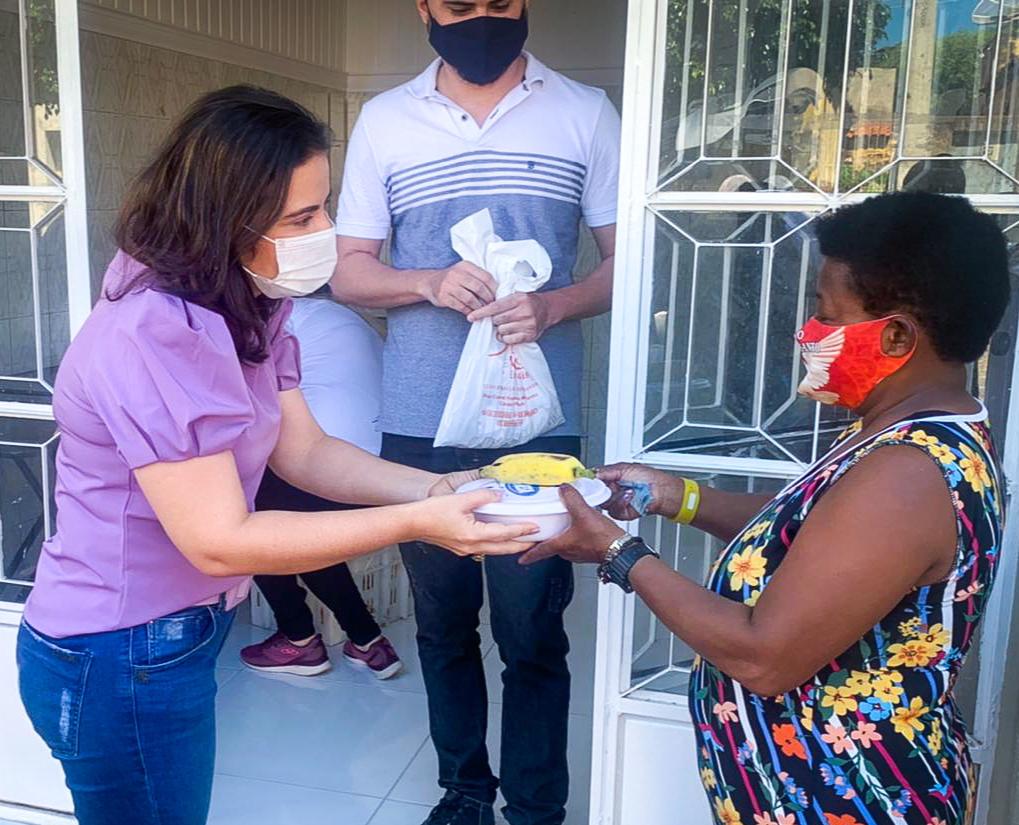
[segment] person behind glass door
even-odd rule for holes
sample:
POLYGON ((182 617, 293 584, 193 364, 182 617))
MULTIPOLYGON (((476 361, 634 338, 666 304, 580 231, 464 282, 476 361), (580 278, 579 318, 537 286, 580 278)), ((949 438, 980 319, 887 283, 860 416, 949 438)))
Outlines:
MULTIPOLYGON (((389 310, 381 425, 384 458, 438 471, 479 468, 507 452, 433 447, 434 438, 471 323, 490 316, 500 341, 508 345, 537 341, 546 358, 567 420, 562 426, 512 450, 580 454, 581 445, 582 320, 610 309, 619 157, 619 117, 604 92, 567 79, 522 50, 529 30, 526 0, 416 0, 417 11, 439 56, 419 77, 366 103, 350 140, 336 217, 340 261, 332 287, 341 301, 389 310), (555 267, 544 290, 496 300, 492 275, 459 259, 451 247, 450 228, 483 207, 491 210, 496 234, 505 239, 535 239, 547 249, 555 267), (585 280, 573 283, 581 219, 591 227, 603 261, 585 280), (379 262, 382 242, 392 234, 392 267, 379 262)), ((429 825, 486 825, 494 820, 493 803, 501 786, 510 825, 563 823, 568 792, 567 740, 570 682, 563 614, 573 594, 572 568, 558 559, 525 572, 511 561, 493 560, 484 570, 469 561, 454 564, 425 543, 405 543, 400 549, 412 583, 422 668, 429 700, 431 738, 438 755, 438 784, 445 794, 428 817, 429 825), (477 627, 487 581, 493 633, 505 666, 503 675, 501 779, 493 775, 486 743, 489 707, 477 627)))
MULTIPOLYGON (((313 416, 326 433, 378 455, 382 438, 376 429, 381 398, 382 364, 382 338, 355 312, 333 301, 327 286, 309 298, 295 298, 287 330, 300 342, 301 388, 313 416)), ((279 630, 263 642, 243 648, 240 657, 248 667, 266 672, 313 676, 329 671, 331 664, 322 636, 315 632, 314 618, 297 575, 254 577, 272 610, 279 630)), ((366 670, 381 680, 391 678, 401 670, 401 661, 369 610, 346 563, 302 574, 301 581, 334 616, 348 637, 342 648, 343 658, 354 667, 366 670)), ((255 500, 256 509, 311 512, 349 508, 290 486, 268 468, 255 500)))
POLYGON ((955 160, 950 153, 941 153, 934 158, 918 161, 913 164, 903 179, 902 191, 928 192, 938 194, 960 194, 966 192, 966 178, 962 160, 955 160))
POLYGON ((117 233, 120 249, 106 275, 103 296, 67 350, 56 380, 53 407, 61 438, 57 459, 57 530, 43 550, 17 642, 20 695, 34 727, 62 765, 79 825, 203 825, 209 810, 215 755, 215 661, 252 574, 291 574, 320 569, 404 540, 423 539, 468 556, 487 550, 517 554, 526 529, 479 524, 471 511, 497 496, 446 495, 465 480, 463 474, 444 477, 392 464, 321 432, 299 389, 298 344, 285 330, 291 296, 307 294, 327 282, 335 266, 335 244, 326 204, 329 192, 329 130, 298 104, 264 89, 233 87, 205 95, 189 108, 135 184, 122 212, 117 233), (281 478, 324 499, 380 506, 370 510, 316 513, 252 512, 255 492, 268 463, 281 478))
POLYGON ((900 825, 965 825, 975 811, 975 769, 953 688, 981 622, 1002 553, 1016 550, 1001 545, 1004 488, 983 405, 967 392, 967 366, 982 357, 1010 299, 1006 243, 993 217, 975 211, 965 199, 925 193, 898 193, 843 208, 817 224, 822 256, 816 312, 798 336, 808 371, 800 390, 816 400, 853 409, 860 417, 823 457, 776 496, 723 493, 639 464, 608 466, 599 475, 615 489, 607 511, 618 519, 635 520, 633 484, 648 486, 651 513, 703 530, 727 542, 702 588, 656 558, 657 554, 563 488, 575 524, 566 535, 531 550, 525 563, 555 555, 599 565, 603 580, 637 592, 661 621, 698 654, 691 676, 690 699, 701 776, 718 825, 790 825, 805 822, 835 825, 894 822, 900 825))

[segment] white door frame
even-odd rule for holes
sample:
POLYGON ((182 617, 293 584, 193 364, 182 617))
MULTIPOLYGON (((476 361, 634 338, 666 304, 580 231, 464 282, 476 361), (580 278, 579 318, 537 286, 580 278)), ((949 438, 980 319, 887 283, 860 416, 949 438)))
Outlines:
MULTIPOLYGON (((656 192, 661 109, 659 93, 664 75, 663 46, 668 0, 629 0, 617 250, 617 273, 614 291, 606 437, 606 462, 637 461, 661 468, 691 472, 714 471, 768 477, 791 477, 803 466, 793 462, 642 451, 647 358, 646 331, 650 325, 652 224, 648 216, 648 207, 703 211, 818 212, 868 197, 857 193, 837 196, 806 192, 780 193, 656 192)), ((627 717, 690 724, 685 697, 630 688, 630 665, 633 646, 634 600, 614 588, 602 588, 599 596, 590 823, 594 825, 618 825, 621 780, 625 771, 620 722, 627 717)), ((1019 553, 1003 552, 995 590, 984 615, 976 718, 972 721, 975 756, 981 767, 977 823, 985 821, 1004 694, 1004 651, 1008 650, 1019 569, 1019 553)), ((1014 495, 1013 479, 1019 478, 1019 393, 1010 395, 1007 435, 1002 461, 1008 482, 1007 528, 1003 548, 1019 548, 1019 496, 1014 495)), ((1019 196, 971 195, 973 205, 993 212, 1019 214, 1019 196)), ((1013 387, 1019 382, 1019 360, 1013 362, 1013 387)))
MULTIPOLYGON (((78 0, 54 0, 62 172, 61 182, 43 186, 0 186, 0 201, 45 201, 62 204, 63 210, 69 329, 71 337, 79 330, 91 308, 82 91, 80 73, 78 0)), ((0 686, 5 736, 0 736, 0 762, 10 771, 12 766, 25 772, 15 784, 25 789, 23 798, 0 800, 0 818, 40 825, 74 822, 69 814, 70 804, 58 763, 50 757, 41 740, 33 734, 17 699, 13 641, 23 612, 20 604, 0 603, 0 686)), ((53 420, 52 404, 0 402, 0 417, 39 420, 53 420)), ((30 91, 23 88, 26 124, 31 124, 30 91)), ((23 29, 27 16, 27 0, 18 0, 17 7, 23 29)), ((29 144, 34 135, 27 133, 25 163, 35 147, 29 144)), ((45 463, 43 485, 47 486, 45 463)), ((25 39, 22 33, 22 60, 25 39)), ((44 519, 48 532, 50 519, 44 519)), ((23 84, 28 72, 22 71, 23 84)))
MULTIPOLYGON (((71 337, 78 331, 91 310, 91 287, 89 265, 86 182, 77 0, 55 0, 55 17, 60 125, 61 156, 63 169, 62 182, 46 186, 0 186, 0 201, 49 201, 62 204, 64 212, 66 275, 67 279, 69 324, 71 337)), ((0 417, 42 420, 53 420, 52 405, 0 401, 0 417)), ((27 0, 17 0, 22 21, 26 18, 27 0)), ((18 605, 0 603, 6 610, 21 610, 18 605)), ((28 108, 28 90, 24 90, 25 104, 28 108)))

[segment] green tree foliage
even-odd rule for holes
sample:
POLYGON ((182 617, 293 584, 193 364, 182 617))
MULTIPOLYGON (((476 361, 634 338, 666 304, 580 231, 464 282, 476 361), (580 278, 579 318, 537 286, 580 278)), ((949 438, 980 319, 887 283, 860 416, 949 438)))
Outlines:
MULTIPOLYGON (((951 105, 952 111, 936 110, 937 114, 953 115, 973 111, 979 104, 978 97, 982 91, 980 73, 983 62, 993 59, 993 36, 986 30, 962 30, 947 36, 937 42, 935 56, 935 72, 932 80, 936 106, 942 101, 941 106, 951 105)), ((876 67, 883 67, 905 69, 902 45, 896 44, 877 52, 873 62, 876 67)))
MULTIPOLYGON (((787 69, 810 67, 821 75, 825 93, 836 106, 840 106, 842 85, 846 63, 846 34, 849 29, 849 71, 854 71, 862 65, 866 46, 882 41, 891 17, 890 5, 882 0, 854 3, 851 22, 848 17, 850 4, 837 0, 749 0, 746 4, 743 88, 748 91, 774 78, 787 69), (782 61, 786 29, 790 28, 789 55, 782 61)), ((695 98, 704 94, 708 35, 708 0, 670 0, 667 33, 666 105, 676 116, 683 83, 690 83, 687 93, 695 98), (685 56, 689 63, 689 80, 687 76, 685 56), (690 50, 686 52, 688 33, 690 50)), ((711 25, 711 66, 707 92, 710 97, 735 93, 740 29, 740 0, 716 0, 711 25)))

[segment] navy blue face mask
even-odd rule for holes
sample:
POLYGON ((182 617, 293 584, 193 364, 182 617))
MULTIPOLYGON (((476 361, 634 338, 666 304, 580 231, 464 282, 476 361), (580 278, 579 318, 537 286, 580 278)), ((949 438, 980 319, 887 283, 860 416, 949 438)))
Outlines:
POLYGON ((488 85, 499 79, 520 55, 528 36, 528 20, 526 9, 519 19, 497 16, 479 16, 460 22, 440 25, 432 15, 429 30, 429 42, 441 58, 457 72, 467 82, 478 85, 488 85))

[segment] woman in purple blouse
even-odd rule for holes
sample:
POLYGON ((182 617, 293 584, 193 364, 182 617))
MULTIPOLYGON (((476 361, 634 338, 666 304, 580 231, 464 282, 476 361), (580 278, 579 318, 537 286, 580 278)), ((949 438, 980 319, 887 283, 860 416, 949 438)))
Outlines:
POLYGON ((387 463, 347 443, 325 436, 310 414, 300 391, 297 343, 284 329, 291 296, 310 293, 328 281, 336 261, 335 242, 328 214, 330 138, 327 127, 298 105, 269 91, 237 86, 207 95, 192 106, 135 184, 116 229, 120 251, 106 274, 103 295, 63 359, 53 398, 61 438, 57 461, 57 532, 44 549, 18 641, 22 699, 37 731, 62 763, 80 825, 201 825, 209 812, 215 746, 215 660, 252 574, 290 574, 323 568, 398 542, 419 539, 464 554, 519 552, 528 528, 481 524, 471 511, 492 500, 491 495, 449 496, 459 480, 387 463), (313 513, 253 512, 253 498, 268 463, 281 478, 324 499, 382 506, 365 510, 313 513))

